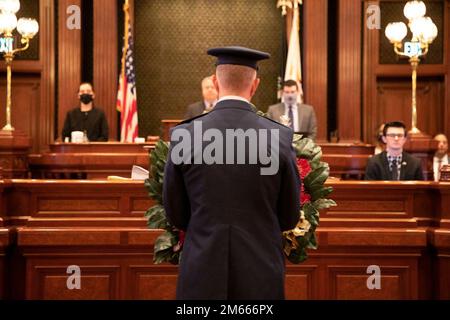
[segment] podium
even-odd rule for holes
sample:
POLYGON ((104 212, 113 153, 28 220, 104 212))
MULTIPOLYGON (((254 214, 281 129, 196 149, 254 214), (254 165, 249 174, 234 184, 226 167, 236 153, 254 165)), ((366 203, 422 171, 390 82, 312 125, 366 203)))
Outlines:
POLYGON ((420 159, 422 164, 423 175, 426 180, 433 181, 433 158, 436 151, 438 147, 438 142, 433 139, 432 137, 422 133, 417 134, 413 133, 408 133, 408 139, 404 146, 404 151, 405 151, 420 159))
POLYGON ((2 169, 2 178, 13 179, 21 179, 28 178, 28 156, 31 145, 31 139, 24 133, 17 130, 13 131, 0 130, 0 166, 2 169))
POLYGON ((152 141, 145 143, 96 142, 82 143, 56 143, 50 144, 50 151, 42 154, 35 154, 28 157, 32 179, 105 179, 109 176, 117 176, 130 177, 133 165, 137 165, 147 169, 149 165, 148 151, 154 148, 156 141, 152 141))
POLYGON ((161 137, 163 140, 164 141, 170 141, 170 129, 178 124, 184 120, 162 120, 161 125, 162 125, 161 130, 162 132, 161 137))

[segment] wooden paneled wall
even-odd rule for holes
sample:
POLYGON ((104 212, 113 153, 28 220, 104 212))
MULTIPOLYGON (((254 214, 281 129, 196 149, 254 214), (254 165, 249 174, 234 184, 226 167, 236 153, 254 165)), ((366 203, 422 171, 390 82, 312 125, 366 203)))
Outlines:
MULTIPOLYGON (((39 111, 40 107, 41 82, 38 74, 32 75, 25 75, 18 73, 13 74, 12 83, 13 92, 12 111, 12 123, 15 129, 23 132, 31 137, 37 136, 39 132, 38 131, 39 122, 34 120, 41 118, 40 117, 39 111)), ((2 107, 2 111, 0 114, 0 119, 1 127, 5 126, 6 120, 5 104, 6 98, 6 79, 2 78, 0 81, 0 106, 2 107)))
POLYGON ((337 118, 340 142, 357 142, 361 141, 361 52, 361 1, 357 0, 339 0, 338 33, 338 46, 337 59, 338 63, 337 70, 337 79, 338 83, 337 90, 337 118))
MULTIPOLYGON (((28 134, 32 139, 32 152, 36 153, 45 151, 55 138, 60 136, 66 112, 78 104, 77 92, 82 76, 82 37, 81 30, 67 28, 67 18, 72 14, 67 12, 67 8, 71 5, 78 5, 81 9, 82 1, 78 0, 71 1, 65 0, 58 1, 58 20, 56 20, 54 0, 40 0, 40 60, 20 60, 13 62, 12 119, 12 123, 15 128, 28 134), (58 47, 55 40, 56 28, 58 28, 58 47), (58 54, 58 66, 55 65, 56 49, 58 54), (58 104, 58 110, 56 115, 56 100, 58 104), (56 86, 58 90, 57 97, 55 94, 56 86)), ((94 83, 97 93, 97 102, 106 112, 110 127, 110 139, 116 139, 117 133, 117 114, 115 106, 118 76, 117 71, 118 67, 117 44, 119 40, 117 36, 117 2, 113 0, 94 1, 94 16, 95 20, 94 29, 94 83)), ((6 68, 2 60, 0 66, 0 103, 2 107, 0 111, 0 127, 4 126, 5 122, 6 68)))
MULTIPOLYGON (((337 52, 330 52, 328 45, 329 36, 328 29, 329 0, 304 0, 303 5, 303 65, 305 96, 306 102, 315 107, 318 120, 318 140, 323 143, 328 136, 327 115, 334 106, 328 105, 327 94, 328 90, 337 90, 337 119, 340 142, 353 142, 362 140, 367 143, 374 142, 374 132, 381 122, 396 119, 403 120, 410 126, 410 103, 411 67, 404 64, 380 64, 378 60, 379 50, 379 38, 384 36, 384 30, 368 30, 365 24, 367 6, 389 0, 338 0, 337 52), (337 83, 329 79, 328 63, 330 59, 336 63, 337 83)), ((66 112, 78 103, 76 93, 82 72, 82 30, 69 30, 66 26, 68 5, 82 5, 82 0, 60 0, 55 13, 55 0, 41 0, 40 5, 40 38, 40 55, 39 60, 18 60, 13 62, 13 97, 12 118, 14 127, 32 136, 34 153, 45 151, 56 136, 60 136, 66 112), (58 28, 58 42, 54 40, 58 28), (58 65, 54 64, 57 52, 58 65)), ((118 37, 117 14, 120 9, 116 0, 100 0, 94 2, 93 57, 93 79, 97 94, 97 104, 105 110, 110 127, 110 138, 114 141, 117 137, 117 114, 115 104, 120 59, 117 48, 124 40, 118 37)), ((444 37, 444 62, 438 65, 424 64, 419 65, 418 100, 419 128, 431 135, 441 131, 450 136, 450 0, 444 0, 444 30, 438 30, 444 37)), ((0 64, 0 127, 4 126, 5 66, 3 60, 0 64)), ((133 18, 133 1, 131 1, 131 14, 133 18)))
POLYGON ((82 4, 82 0, 60 0, 58 7, 58 77, 57 81, 58 85, 58 102, 57 137, 61 136, 65 118, 68 111, 75 107, 79 104, 77 93, 81 81, 82 59, 82 33, 81 29, 69 29, 67 26, 67 8, 72 5, 77 6, 81 8, 82 4))
POLYGON ((102 108, 105 112, 109 127, 109 137, 113 140, 117 140, 117 121, 118 115, 116 109, 116 94, 118 87, 118 41, 124 42, 118 38, 118 15, 117 0, 97 0, 93 2, 94 8, 94 72, 94 77, 93 81, 95 85, 96 95, 96 104, 102 108))
POLYGON ((303 75, 305 102, 313 106, 316 112, 318 124, 317 141, 323 142, 327 140, 327 124, 328 104, 327 100, 328 72, 327 66, 328 60, 328 29, 328 23, 327 19, 328 15, 328 0, 316 0, 314 1, 304 1, 303 14, 304 20, 303 24, 304 49, 303 67, 304 71, 303 75), (308 39, 314 39, 314 41, 308 41, 308 39))
MULTIPOLYGON (((39 37, 30 41, 40 41, 39 46, 39 60, 14 60, 12 67, 12 126, 25 133, 31 137, 33 142, 32 151, 36 152, 40 150, 45 150, 53 140, 54 122, 54 102, 55 84, 54 80, 55 68, 55 50, 54 46, 55 24, 53 0, 40 0, 39 16, 40 26, 39 37)), ((0 63, 0 122, 1 129, 5 124, 6 86, 6 68, 3 58, 0 63)))

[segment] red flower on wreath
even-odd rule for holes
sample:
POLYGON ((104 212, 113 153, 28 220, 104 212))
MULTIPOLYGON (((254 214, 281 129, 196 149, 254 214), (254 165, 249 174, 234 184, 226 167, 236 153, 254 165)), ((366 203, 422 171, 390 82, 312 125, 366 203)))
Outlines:
POLYGON ((302 208, 305 203, 311 202, 311 195, 306 192, 303 182, 305 178, 311 171, 312 170, 308 160, 299 158, 297 160, 297 165, 302 182, 301 187, 301 189, 300 200, 302 208))

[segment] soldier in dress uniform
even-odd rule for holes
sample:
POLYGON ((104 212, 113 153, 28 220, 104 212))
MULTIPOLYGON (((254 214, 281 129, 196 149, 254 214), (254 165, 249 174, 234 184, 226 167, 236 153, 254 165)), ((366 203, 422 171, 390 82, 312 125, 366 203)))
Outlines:
POLYGON ((165 171, 163 196, 166 213, 171 224, 187 232, 181 258, 177 290, 177 299, 189 300, 204 299, 284 299, 285 263, 282 241, 282 231, 294 229, 299 219, 301 183, 292 146, 293 130, 274 121, 257 115, 250 102, 258 87, 260 80, 257 76, 258 61, 269 58, 270 54, 242 47, 223 47, 208 50, 208 54, 217 57, 216 70, 213 80, 219 94, 219 101, 211 112, 186 121, 173 128, 171 134, 172 139, 165 171), (223 153, 216 148, 214 164, 201 157, 207 155, 208 138, 201 142, 202 150, 194 141, 198 138, 199 128, 212 134, 217 138, 223 136, 223 153), (242 155, 242 149, 230 147, 229 132, 241 132, 235 136, 237 141, 250 132, 268 132, 265 143, 261 134, 259 143, 253 144, 247 143, 242 155), (260 158, 261 153, 270 155, 271 166, 278 169, 262 174, 269 165, 260 158), (187 133, 193 137, 187 152, 179 153, 187 133), (248 160, 258 158, 257 164, 248 160), (246 159, 244 164, 238 160, 246 159))

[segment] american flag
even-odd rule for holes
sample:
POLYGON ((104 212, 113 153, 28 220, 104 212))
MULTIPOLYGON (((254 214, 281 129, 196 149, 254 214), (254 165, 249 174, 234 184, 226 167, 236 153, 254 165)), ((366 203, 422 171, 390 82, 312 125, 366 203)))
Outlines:
POLYGON ((125 45, 123 50, 122 67, 119 82, 119 86, 117 102, 117 109, 121 114, 121 142, 134 142, 138 135, 138 117, 137 106, 136 83, 133 54, 133 40, 131 26, 128 27, 128 36, 125 36, 125 45))
POLYGON ((300 27, 299 6, 302 5, 302 0, 294 0, 292 12, 293 16, 292 23, 292 27, 290 31, 290 35, 288 53, 285 75, 285 80, 294 80, 298 83, 299 87, 299 94, 300 102, 303 98, 302 79, 302 70, 301 55, 299 33, 300 27))

